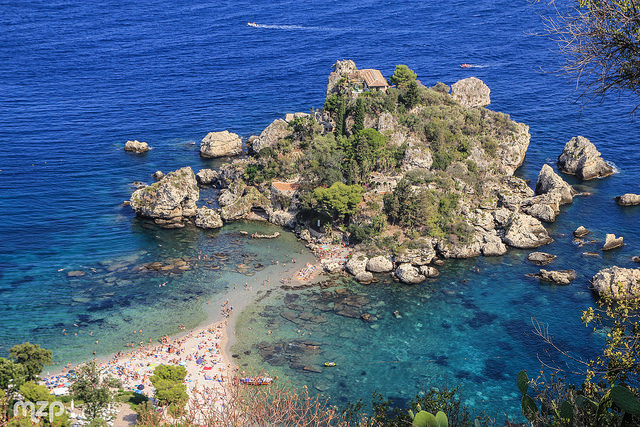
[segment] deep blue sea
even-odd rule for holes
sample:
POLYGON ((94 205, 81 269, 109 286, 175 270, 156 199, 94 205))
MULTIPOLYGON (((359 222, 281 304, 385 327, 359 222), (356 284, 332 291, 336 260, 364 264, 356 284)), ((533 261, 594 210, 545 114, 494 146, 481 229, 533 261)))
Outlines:
POLYGON ((254 224, 236 224, 215 232, 158 230, 148 227, 120 204, 131 196, 133 180, 152 182, 151 174, 188 165, 195 169, 218 166, 219 162, 199 159, 198 143, 207 132, 227 129, 247 138, 286 113, 322 107, 330 66, 338 59, 353 59, 360 68, 378 68, 389 78, 397 64, 408 64, 426 85, 476 76, 491 87, 491 107, 529 125, 532 141, 519 175, 534 182, 543 163, 554 164, 564 145, 573 135, 587 136, 619 171, 614 176, 577 185, 593 195, 575 200, 549 229, 557 242, 543 249, 559 256, 553 268, 576 268, 579 278, 567 287, 546 286, 523 276, 537 269, 526 261, 526 251, 513 251, 504 257, 447 263, 439 279, 412 288, 391 283, 370 287, 346 284, 347 290, 368 298, 367 308, 379 318, 373 325, 326 314, 326 326, 303 325, 324 350, 308 364, 335 358, 339 365, 332 372, 302 373, 257 357, 256 344, 266 340, 265 325, 271 325, 273 343, 299 339, 298 328, 279 317, 277 307, 296 298, 318 316, 323 296, 312 289, 292 298, 278 292, 246 311, 238 323, 238 363, 255 368, 268 367, 337 401, 366 399, 374 389, 399 401, 432 386, 461 384, 468 404, 495 414, 519 414, 514 377, 521 368, 536 373, 541 342, 531 335, 531 316, 545 323, 562 344, 579 354, 591 355, 599 342, 579 321, 580 311, 593 303, 587 280, 601 268, 615 264, 632 268, 631 256, 640 254, 640 208, 619 208, 612 199, 619 194, 640 191, 640 124, 630 113, 634 106, 624 94, 582 108, 576 101, 575 84, 550 71, 559 65, 553 42, 542 36, 541 9, 526 1, 306 1, 220 1, 216 2, 122 1, 0 1, 0 357, 13 345, 28 340, 54 350, 56 362, 78 361, 122 349, 134 329, 145 329, 145 339, 176 332, 180 323, 192 328, 206 320, 229 284, 249 279, 239 264, 260 265, 254 278, 276 270, 275 263, 304 248, 291 235, 273 247, 243 240, 238 231, 265 228, 254 224), (577 249, 569 234, 581 224, 600 242, 609 231, 624 236, 626 247, 596 258, 582 257, 584 250, 598 250, 598 244, 577 249), (140 273, 138 266, 149 261, 190 268, 165 274, 140 273), (142 156, 122 152, 128 139, 147 141, 154 149, 142 156), (195 262, 200 253, 218 254, 216 264, 195 262), (68 277, 68 271, 82 270, 84 276, 68 277))

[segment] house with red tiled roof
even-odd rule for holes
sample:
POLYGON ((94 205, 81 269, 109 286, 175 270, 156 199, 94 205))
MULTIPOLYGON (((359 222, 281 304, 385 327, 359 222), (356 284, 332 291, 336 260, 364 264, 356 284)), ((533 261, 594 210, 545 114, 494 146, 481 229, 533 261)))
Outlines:
POLYGON ((364 90, 380 90, 385 91, 389 86, 389 84, 380 71, 376 69, 363 69, 357 71, 358 76, 363 82, 364 86, 364 90))

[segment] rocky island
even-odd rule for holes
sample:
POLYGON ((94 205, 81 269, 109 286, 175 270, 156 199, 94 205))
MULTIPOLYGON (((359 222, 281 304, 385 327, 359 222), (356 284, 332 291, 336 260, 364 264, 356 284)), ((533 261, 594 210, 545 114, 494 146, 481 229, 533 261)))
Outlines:
MULTIPOLYGON (((345 269, 362 282, 371 282, 373 273, 394 271, 397 279, 406 283, 418 283, 437 274, 436 264, 444 259, 504 255, 509 248, 535 248, 553 242, 543 223, 554 222, 562 204, 571 203, 576 191, 547 165, 543 166, 533 189, 513 172, 523 163, 530 139, 527 125, 513 121, 505 114, 488 110, 490 90, 480 79, 467 78, 449 87, 441 82, 430 88, 422 84, 407 66, 399 65, 390 79, 391 87, 378 70, 359 70, 352 60, 336 61, 329 76, 324 107, 309 114, 295 113, 274 121, 261 134, 247 139, 247 154, 224 164, 218 171, 203 169, 196 176, 189 167, 170 173, 151 186, 137 190, 131 197, 131 206, 139 216, 150 218, 161 227, 180 227, 190 223, 200 227, 220 227, 225 220, 260 219, 292 229, 313 248, 319 245, 351 245, 354 250, 345 269), (198 186, 217 188, 217 208, 198 207, 198 186)), ((601 177, 608 173, 591 143, 579 136, 568 143, 559 163, 564 169, 576 164, 597 171, 586 173, 573 166, 569 173, 601 177)), ((233 148, 213 155, 232 155, 238 152, 239 138, 227 132, 221 133, 225 148, 233 138, 233 148)), ((201 153, 213 151, 218 134, 209 133, 202 142, 201 153)), ((332 272, 342 268, 326 263, 325 268, 332 272)))

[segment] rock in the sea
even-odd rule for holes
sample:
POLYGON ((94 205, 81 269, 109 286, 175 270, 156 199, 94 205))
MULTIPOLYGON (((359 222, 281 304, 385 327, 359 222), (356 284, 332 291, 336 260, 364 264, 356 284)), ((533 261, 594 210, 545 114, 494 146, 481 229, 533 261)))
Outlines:
POLYGON ((550 193, 556 193, 560 196, 559 201, 560 204, 572 203, 573 199, 573 195, 577 193, 573 188, 558 175, 553 170, 549 165, 544 164, 538 176, 535 192, 538 195, 550 193))
POLYGON ((366 267, 368 262, 368 259, 364 253, 356 252, 351 255, 351 258, 347 262, 345 266, 346 270, 351 274, 355 276, 366 271, 366 267))
POLYGON ((623 240, 622 236, 616 238, 615 234, 606 234, 606 238, 604 246, 602 248, 603 251, 614 249, 619 247, 624 246, 623 240))
POLYGON ((184 218, 190 218, 196 216, 196 203, 199 198, 199 192, 194 173, 189 166, 169 173, 159 181, 151 185, 135 191, 132 195, 130 201, 132 208, 137 215, 154 219, 156 223, 164 227, 173 228, 181 226, 184 218))
POLYGON ((218 178, 218 172, 212 169, 200 169, 196 175, 197 182, 201 185, 213 185, 217 184, 218 178))
POLYGON ((640 296, 640 269, 626 269, 615 266, 601 270, 591 280, 593 290, 601 294, 609 295, 616 299, 626 299, 640 296))
POLYGON ((470 77, 458 81, 451 86, 451 93, 454 99, 458 100, 463 107, 469 108, 486 106, 490 104, 490 89, 483 81, 475 77, 470 77))
POLYGON ((358 273, 355 277, 355 280, 362 284, 368 284, 372 282, 374 278, 373 274, 370 272, 366 271, 358 273))
POLYGON ((137 140, 132 140, 134 141, 128 141, 125 143, 124 150, 125 151, 129 152, 142 153, 146 152, 150 150, 150 148, 146 142, 141 142, 137 140))
POLYGON ((207 158, 213 158, 227 156, 232 156, 241 154, 242 150, 242 142, 240 138, 237 134, 229 132, 226 130, 221 132, 209 132, 203 139, 200 146, 200 156, 207 158))
POLYGON ((638 194, 637 194, 628 193, 621 196, 617 196, 616 198, 616 202, 621 206, 631 206, 640 205, 640 195, 638 194))
POLYGON ((561 171, 568 174, 572 174, 583 180, 589 180, 595 178, 608 176, 614 173, 613 168, 602 159, 601 154, 596 148, 588 139, 578 135, 567 142, 561 154, 558 159, 558 165, 561 171))
POLYGON ((324 271, 330 273, 337 273, 343 270, 343 265, 337 262, 333 261, 329 259, 322 259, 321 262, 324 271))
POLYGON ((220 213, 223 220, 228 221, 248 218, 254 209, 257 211, 262 211, 266 216, 267 220, 272 211, 271 203, 256 187, 250 186, 243 190, 242 196, 234 200, 233 203, 223 206, 220 213))
POLYGON ((421 275, 422 274, 426 277, 435 277, 439 276, 439 272, 435 267, 431 266, 420 266, 419 270, 421 275))
POLYGON ((389 272, 393 270, 393 263, 389 256, 379 255, 369 259, 366 266, 366 270, 372 272, 378 273, 389 272))
POLYGON ((633 262, 640 263, 640 256, 633 256, 631 259, 633 262))
POLYGON ((258 137, 252 139, 251 150, 255 153, 259 153, 262 149, 270 147, 276 144, 279 140, 287 137, 291 135, 292 131, 286 121, 281 119, 275 119, 270 125, 266 127, 258 137))
POLYGON ((575 270, 566 270, 548 271, 544 269, 540 269, 539 273, 527 274, 527 276, 533 277, 537 277, 541 280, 553 282, 557 284, 564 285, 568 285, 573 280, 577 277, 575 270))
POLYGON ((515 212, 511 216, 506 226, 503 240, 505 244, 513 247, 525 249, 534 248, 553 242, 553 240, 539 220, 533 217, 519 212, 515 212))
POLYGON ((543 266, 548 264, 557 258, 557 256, 555 255, 550 254, 542 252, 533 252, 529 254, 527 259, 531 262, 535 264, 543 266))
POLYGON ((223 222, 218 212, 215 211, 206 207, 199 207, 196 212, 195 223, 196 227, 208 229, 219 228, 223 226, 223 222))
POLYGON ((576 238, 580 238, 585 236, 590 233, 589 232, 584 226, 579 226, 575 231, 574 229, 573 234, 576 238))
POLYGON ((152 176, 156 182, 160 180, 165 176, 163 172, 159 170, 152 175, 152 176))
POLYGON ((419 269, 408 263, 404 263, 399 265, 395 271, 395 275, 401 282, 409 284, 415 284, 423 282, 427 278, 423 275, 421 275, 419 269))

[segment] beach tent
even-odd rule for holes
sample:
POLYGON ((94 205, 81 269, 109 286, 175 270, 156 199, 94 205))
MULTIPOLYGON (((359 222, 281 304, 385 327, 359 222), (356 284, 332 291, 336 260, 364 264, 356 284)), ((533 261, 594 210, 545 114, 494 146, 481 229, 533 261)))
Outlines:
POLYGON ((58 387, 53 389, 52 394, 56 396, 60 396, 69 394, 69 390, 68 387, 58 387))

